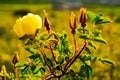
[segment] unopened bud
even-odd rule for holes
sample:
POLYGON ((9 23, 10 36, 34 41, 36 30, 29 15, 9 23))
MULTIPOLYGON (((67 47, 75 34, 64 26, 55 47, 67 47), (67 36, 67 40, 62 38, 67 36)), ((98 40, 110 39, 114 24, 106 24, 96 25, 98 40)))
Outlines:
POLYGON ((59 39, 56 34, 57 33, 53 32, 54 38, 59 41, 59 39))
POLYGON ((76 20, 75 15, 72 11, 70 18, 69 16, 70 24, 70 28, 72 29, 71 33, 74 34, 75 34, 76 30, 75 30, 77 25, 76 24, 76 20))
POLYGON ((58 44, 59 40, 55 32, 54 33, 54 38, 58 41, 54 42, 55 46, 55 48, 58 44))
POLYGON ((76 20, 74 12, 72 12, 70 18, 70 27, 71 29, 75 29, 76 27, 76 20))
POLYGON ((85 8, 81 8, 80 10, 79 17, 78 17, 80 24, 81 22, 81 27, 83 27, 83 29, 86 25, 87 18, 86 9, 85 8))
POLYGON ((49 22, 47 14, 44 10, 45 17, 44 22, 44 26, 45 26, 47 31, 50 32, 51 27, 50 24, 50 20, 49 22))
POLYGON ((19 57, 18 52, 15 52, 12 62, 14 65, 18 62, 19 62, 19 57))
POLYGON ((4 65, 2 65, 1 69, 1 73, 6 73, 6 66, 4 65))

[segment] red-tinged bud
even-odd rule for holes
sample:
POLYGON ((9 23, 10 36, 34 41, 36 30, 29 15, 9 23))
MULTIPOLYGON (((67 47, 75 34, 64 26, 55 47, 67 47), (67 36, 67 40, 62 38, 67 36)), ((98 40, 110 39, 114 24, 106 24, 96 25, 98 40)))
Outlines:
POLYGON ((74 12, 72 12, 70 18, 69 16, 70 24, 70 28, 72 29, 76 29, 76 20, 74 12))
POLYGON ((51 27, 50 24, 50 20, 49 22, 47 14, 44 10, 45 17, 44 22, 44 26, 45 26, 47 31, 50 32, 51 27))
POLYGON ((81 8, 80 11, 78 18, 78 20, 81 24, 81 28, 82 26, 84 28, 86 25, 87 18, 86 9, 85 8, 81 8))
POLYGON ((15 52, 14 55, 12 62, 14 65, 18 62, 19 62, 19 57, 18 52, 15 52))
POLYGON ((59 39, 56 34, 57 33, 53 32, 54 38, 59 41, 59 39))
POLYGON ((57 44, 58 46, 59 39, 56 34, 54 31, 54 38, 58 41, 54 42, 56 48, 57 44))
POLYGON ((72 29, 71 33, 74 34, 76 33, 76 30, 75 30, 77 26, 76 21, 75 14, 72 12, 69 18, 70 22, 70 28, 72 29))

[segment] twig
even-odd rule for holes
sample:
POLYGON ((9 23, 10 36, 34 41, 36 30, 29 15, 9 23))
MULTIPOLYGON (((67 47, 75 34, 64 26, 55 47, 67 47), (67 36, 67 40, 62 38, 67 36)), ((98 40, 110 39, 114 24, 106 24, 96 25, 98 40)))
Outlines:
POLYGON ((53 52, 53 50, 51 46, 51 44, 49 44, 49 47, 52 54, 52 56, 56 64, 58 63, 53 52))

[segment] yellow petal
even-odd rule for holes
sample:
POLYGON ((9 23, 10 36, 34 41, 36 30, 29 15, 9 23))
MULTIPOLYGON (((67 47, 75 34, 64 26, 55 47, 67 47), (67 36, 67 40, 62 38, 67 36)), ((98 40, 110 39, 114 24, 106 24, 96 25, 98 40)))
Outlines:
POLYGON ((21 18, 17 20, 16 23, 13 28, 14 28, 15 33, 16 32, 19 37, 22 37, 24 34, 21 24, 21 18))
POLYGON ((32 15, 34 14, 30 13, 29 14, 25 16, 22 18, 22 22, 20 23, 22 23, 22 27, 25 34, 33 34, 34 35, 36 31, 36 29, 43 27, 42 26, 42 21, 41 17, 37 15, 32 15))

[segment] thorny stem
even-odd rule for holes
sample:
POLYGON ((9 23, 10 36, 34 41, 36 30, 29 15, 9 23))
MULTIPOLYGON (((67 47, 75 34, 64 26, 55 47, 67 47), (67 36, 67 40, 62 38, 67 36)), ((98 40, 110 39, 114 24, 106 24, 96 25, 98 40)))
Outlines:
POLYGON ((68 69, 75 61, 83 51, 85 48, 87 44, 86 39, 84 42, 84 46, 82 48, 77 54, 75 57, 71 57, 73 58, 69 60, 64 69, 65 73, 68 69))
POLYGON ((49 47, 52 54, 52 58, 53 57, 56 64, 58 63, 53 52, 53 50, 51 46, 51 44, 49 44, 49 47))

